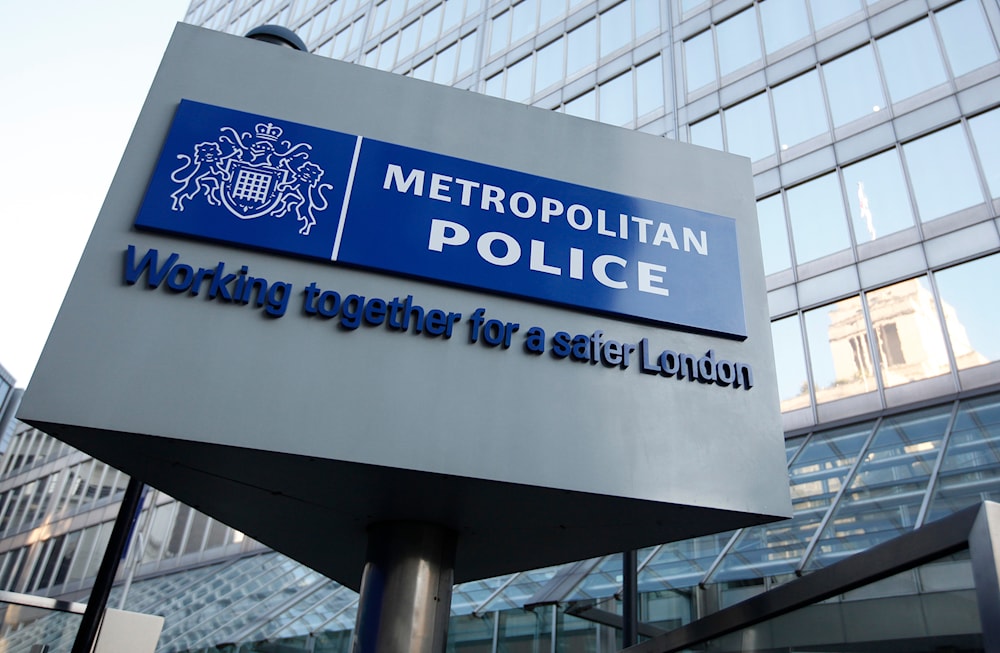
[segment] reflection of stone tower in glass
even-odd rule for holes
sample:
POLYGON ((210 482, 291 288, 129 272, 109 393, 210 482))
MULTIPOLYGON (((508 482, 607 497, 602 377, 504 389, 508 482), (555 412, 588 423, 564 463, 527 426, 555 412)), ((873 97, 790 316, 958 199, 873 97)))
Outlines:
POLYGON ((861 304, 856 297, 836 303, 834 308, 829 311, 830 325, 828 329, 831 352, 834 364, 836 382, 833 388, 817 388, 817 398, 822 402, 875 390, 877 387, 865 319, 861 304))
MULTIPOLYGON (((919 278, 902 282, 867 294, 868 309, 876 346, 875 350, 884 385, 891 387, 948 373, 950 366, 933 295, 925 280, 919 278)), ((829 336, 840 397, 875 389, 874 371, 868 334, 859 302, 845 300, 830 312, 829 336)), ((987 362, 985 358, 973 349, 953 307, 944 304, 942 308, 960 368, 987 362)))

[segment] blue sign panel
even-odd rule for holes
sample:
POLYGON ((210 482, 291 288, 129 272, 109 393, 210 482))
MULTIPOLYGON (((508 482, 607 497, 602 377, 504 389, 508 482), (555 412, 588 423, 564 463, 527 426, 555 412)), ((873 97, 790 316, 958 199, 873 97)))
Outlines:
POLYGON ((742 339, 746 337, 735 223, 733 219, 374 140, 184 100, 180 104, 138 216, 137 226, 444 282, 742 339))

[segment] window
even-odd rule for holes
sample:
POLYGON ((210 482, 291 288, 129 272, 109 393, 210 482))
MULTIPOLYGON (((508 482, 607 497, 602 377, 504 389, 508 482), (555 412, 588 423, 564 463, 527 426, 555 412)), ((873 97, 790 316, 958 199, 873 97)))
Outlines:
POLYGON ((663 73, 661 57, 659 55, 635 67, 635 74, 637 116, 642 116, 665 106, 664 101, 663 73))
POLYGON ((1000 276, 1000 253, 989 256, 943 270, 935 274, 935 280, 941 299, 941 307, 957 369, 965 369, 1000 360, 1000 343, 995 336, 997 324, 1000 320, 1000 291, 995 282, 1000 276))
POLYGON ((749 157, 753 162, 775 154, 775 145, 772 127, 770 107, 766 93, 762 93, 752 98, 725 110, 725 116, 728 147, 729 152, 749 157))
POLYGON ((711 30, 706 30, 683 43, 686 83, 686 88, 689 93, 715 81, 716 80, 715 61, 711 30))
POLYGON ((625 125, 633 121, 633 106, 632 75, 629 71, 599 86, 599 119, 603 122, 617 126, 625 125))
POLYGON ((719 24, 716 28, 716 34, 718 42, 720 75, 724 76, 761 59, 761 47, 757 27, 756 10, 752 7, 719 24))
MULTIPOLYGON (((438 54, 436 58, 433 82, 441 84, 452 84, 455 80, 455 65, 459 47, 459 44, 453 44, 438 54)), ((529 75, 530 73, 530 58, 529 61, 529 75)))
POLYGON ((533 32, 536 27, 537 4, 537 0, 525 0, 514 7, 511 22, 511 33, 510 42, 515 43, 521 40, 533 32))
POLYGON ((877 390, 866 320, 862 308, 860 297, 855 296, 809 311, 804 314, 813 381, 817 402, 822 403, 877 390))
POLYGON ((962 124, 957 124, 903 145, 903 151, 912 184, 920 219, 925 222, 960 210, 981 203, 983 199, 977 174, 962 124))
POLYGON ((996 46, 988 26, 989 25, 978 0, 963 0, 936 13, 935 18, 941 34, 945 49, 953 74, 959 76, 996 60, 997 56, 996 46))
POLYGON ((507 47, 509 36, 511 11, 505 11, 505 12, 493 18, 491 23, 490 38, 490 55, 495 55, 507 47))
POLYGON ((756 203, 765 274, 770 274, 790 268, 791 264, 785 214, 780 193, 761 200, 756 203))
POLYGON ((796 259, 799 264, 851 247, 847 227, 840 187, 837 176, 832 173, 787 190, 789 214, 796 259))
POLYGON ((772 322, 771 327, 774 350, 779 396, 782 412, 806 407, 810 404, 808 378, 806 369, 802 336, 797 315, 772 322))
POLYGON ((538 50, 536 54, 536 74, 534 88, 535 94, 553 85, 562 79, 563 73, 563 61, 564 39, 560 39, 538 50))
POLYGON ((690 143, 719 150, 724 150, 723 145, 720 114, 715 114, 710 117, 694 124, 690 125, 690 143))
POLYGON ((418 49, 422 50, 436 41, 440 33, 440 26, 442 14, 442 10, 441 5, 439 5, 423 16, 420 39, 418 49))
POLYGON ((863 9, 859 0, 838 0, 834 3, 829 0, 809 0, 811 10, 815 29, 819 30, 863 9))
POLYGON ((823 65, 822 69, 827 88, 831 112, 834 126, 838 127, 881 110, 886 107, 872 47, 868 45, 823 65))
POLYGON ((948 373, 950 368, 943 336, 941 332, 936 302, 926 277, 919 277, 866 293, 869 315, 876 338, 876 351, 884 387, 891 387, 948 373))
POLYGON ((772 53, 809 35, 810 31, 804 0, 766 0, 759 4, 764 38, 767 53, 772 53))
POLYGON ((780 145, 783 150, 829 131, 818 72, 814 70, 773 88, 774 108, 780 145))
POLYGON ((865 242, 913 226, 914 220, 897 150, 893 149, 843 168, 843 174, 851 216, 851 222, 857 243, 865 242))
POLYGON ((591 20, 568 34, 567 39, 567 66, 566 75, 570 76, 596 63, 596 20, 591 20))
POLYGON ((507 68, 507 74, 506 89, 504 95, 505 98, 513 101, 522 102, 530 98, 531 90, 532 57, 527 57, 507 68))
POLYGON ((593 120, 596 119, 596 94, 595 90, 591 90, 581 96, 570 101, 565 104, 565 113, 574 116, 593 120))
POLYGON ((600 56, 604 57, 632 42, 631 33, 632 24, 631 9, 631 0, 619 4, 600 15, 600 56))
POLYGON ((924 19, 877 40, 877 44, 886 79, 890 98, 894 103, 948 81, 937 45, 937 40, 928 19, 924 19))
POLYGON ((972 118, 968 122, 985 175, 990 195, 995 198, 1000 197, 1000 149, 996 145, 1000 140, 1000 109, 995 109, 991 111, 972 118))

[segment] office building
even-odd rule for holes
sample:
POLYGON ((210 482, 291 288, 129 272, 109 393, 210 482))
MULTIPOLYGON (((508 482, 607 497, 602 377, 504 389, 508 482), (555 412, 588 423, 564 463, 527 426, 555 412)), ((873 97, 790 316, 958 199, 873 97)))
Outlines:
MULTIPOLYGON (((939 522, 985 500, 1000 500, 1000 340, 993 327, 1000 317, 1000 4, 995 0, 382 0, 194 0, 184 21, 237 35, 265 22, 291 27, 313 53, 745 156, 752 162, 795 517, 788 521, 653 547, 639 552, 640 618, 647 634, 677 628, 939 522)), ((167 616, 159 651, 347 651, 358 595, 155 491, 140 522, 139 555, 124 606, 167 616)), ((85 597, 124 482, 122 475, 22 425, 13 436, 0 469, 0 589, 77 600, 85 597)), ((707 650, 984 650, 969 551, 960 550, 771 621, 700 645, 707 650)), ((622 556, 615 556, 462 584, 454 592, 450 651, 613 651, 621 634, 608 617, 621 611, 622 556)), ((26 642, 48 627, 53 645, 72 636, 71 614, 48 617, 18 631, 26 642)))

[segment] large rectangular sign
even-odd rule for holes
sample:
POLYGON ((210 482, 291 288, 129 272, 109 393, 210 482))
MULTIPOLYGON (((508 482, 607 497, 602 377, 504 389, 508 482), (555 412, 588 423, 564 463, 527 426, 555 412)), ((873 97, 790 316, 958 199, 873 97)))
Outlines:
POLYGON ((456 583, 769 522, 790 512, 773 351, 750 162, 741 157, 181 24, 170 44, 21 406, 19 417, 341 582, 358 587, 371 524, 389 520, 430 522, 460 532, 455 568, 456 583))
POLYGON ((583 186, 394 144, 184 100, 177 111, 136 224, 150 228, 471 287, 742 339, 746 336, 735 219, 583 186))

